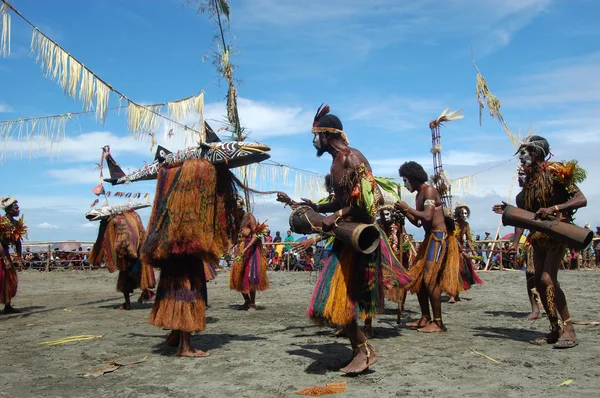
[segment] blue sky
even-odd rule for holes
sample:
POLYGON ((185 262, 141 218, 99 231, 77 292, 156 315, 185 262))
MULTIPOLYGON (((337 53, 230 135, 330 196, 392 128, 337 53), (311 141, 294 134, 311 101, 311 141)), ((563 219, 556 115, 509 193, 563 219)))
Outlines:
MULTIPOLYGON (((330 0, 325 7, 320 1, 231 0, 231 27, 239 53, 234 56, 242 122, 252 133, 250 139, 271 145, 273 161, 325 174, 331 162, 327 155, 317 159, 312 145, 311 120, 321 101, 329 104, 342 121, 352 146, 364 151, 377 175, 395 177, 402 162, 415 159, 432 173, 430 122, 446 107, 464 110, 465 119, 448 124, 442 131, 444 165, 453 179, 476 173, 476 187, 456 197, 472 207, 471 226, 477 233, 496 230, 499 220, 491 211, 492 205, 507 197, 516 165, 515 160, 508 162, 515 150, 498 122, 485 114, 480 128, 471 48, 492 92, 502 101, 503 116, 516 134, 526 135, 531 128, 549 140, 556 160, 577 158, 590 176, 582 186, 590 205, 577 214, 577 222, 600 225, 600 213, 594 209, 600 197, 600 188, 593 182, 600 167, 597 158, 600 93, 600 28, 594 18, 600 11, 600 3, 591 0, 567 1, 538 0, 374 1, 330 0)), ((210 61, 202 62, 203 55, 210 54, 213 32, 212 22, 177 0, 84 1, 60 0, 49 2, 15 0, 11 3, 44 32, 111 85, 139 103, 160 103, 179 99, 200 91, 214 80, 217 74, 210 61)), ((127 169, 136 169, 152 158, 149 141, 135 140, 127 131, 127 117, 122 113, 110 112, 104 125, 96 123, 92 115, 75 118, 67 126, 67 138, 58 149, 37 151, 31 161, 21 145, 9 140, 0 170, 2 194, 17 197, 30 227, 30 240, 95 240, 97 223, 88 223, 83 216, 95 198, 90 189, 99 182, 93 165, 99 161, 101 146, 109 144, 116 159, 127 169)), ((12 20, 12 57, 0 60, 0 120, 81 111, 82 104, 65 96, 56 83, 44 77, 34 57, 28 56, 32 30, 15 15, 12 20)), ((255 199, 257 217, 267 219, 273 230, 286 231, 289 212, 268 196, 255 199)), ((225 113, 223 101, 226 92, 224 84, 212 84, 206 91, 206 114, 208 119, 221 119, 225 113)), ((154 192, 154 183, 146 182, 119 189, 130 192, 154 192)), ((180 134, 168 140, 159 132, 158 141, 175 150, 183 146, 180 134)), ((275 187, 293 193, 292 183, 275 187)), ((146 221, 149 209, 139 211, 146 221)), ((113 95, 110 106, 119 104, 113 95)), ((412 230, 419 239, 423 233, 412 230)))

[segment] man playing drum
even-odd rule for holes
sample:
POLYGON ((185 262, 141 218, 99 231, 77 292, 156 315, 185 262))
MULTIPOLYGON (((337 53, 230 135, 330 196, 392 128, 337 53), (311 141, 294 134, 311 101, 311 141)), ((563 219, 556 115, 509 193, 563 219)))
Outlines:
MULTIPOLYGON (((316 285, 307 315, 316 320, 323 320, 343 327, 354 350, 353 360, 340 371, 356 375, 364 371, 377 362, 377 355, 358 325, 357 320, 375 316, 382 311, 384 302, 383 287, 378 281, 382 279, 382 251, 378 249, 366 254, 355 249, 352 244, 346 243, 336 237, 334 241, 331 256, 324 268, 316 285)), ((328 204, 318 205, 309 201, 304 202, 315 211, 321 213, 333 213, 323 220, 323 231, 338 230, 338 222, 346 221, 357 223, 374 224, 378 206, 382 204, 382 195, 373 177, 369 163, 361 152, 348 146, 348 141, 341 122, 336 116, 329 114, 329 106, 319 108, 314 119, 312 131, 314 135, 313 143, 319 157, 326 153, 332 155, 331 181, 335 195, 335 200, 328 204)), ((396 264, 396 277, 400 285, 406 284, 411 280, 402 269, 400 264, 396 264)), ((290 197, 281 193, 277 199, 287 203, 290 197)), ((384 236, 378 247, 389 244, 384 236)))
MULTIPOLYGON (((550 162, 546 160, 551 154, 548 141, 540 136, 532 135, 525 140, 518 150, 521 165, 526 175, 523 191, 522 203, 517 206, 535 214, 535 218, 543 220, 552 219, 571 223, 576 210, 587 205, 587 200, 576 184, 580 174, 576 162, 550 162)), ((565 243, 540 231, 531 233, 528 238, 533 249, 534 275, 535 285, 550 322, 550 333, 544 337, 535 340, 534 344, 553 344, 553 348, 571 348, 578 344, 564 294, 557 279, 557 274, 566 249, 565 243), (559 324, 559 315, 562 320, 562 330, 559 324)), ((493 206, 493 211, 498 213, 505 210, 507 203, 493 206)))

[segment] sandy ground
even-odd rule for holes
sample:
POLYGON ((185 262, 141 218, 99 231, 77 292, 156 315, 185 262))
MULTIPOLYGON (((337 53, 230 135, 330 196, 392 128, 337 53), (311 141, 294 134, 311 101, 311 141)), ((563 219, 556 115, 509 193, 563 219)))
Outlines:
MULTIPOLYGON (((270 273, 271 289, 258 295, 259 312, 249 313, 237 310, 242 297, 228 289, 228 273, 223 271, 209 286, 208 324, 206 331, 193 337, 194 344, 212 354, 207 358, 194 359, 174 357, 174 350, 161 345, 165 332, 146 323, 151 305, 135 304, 131 312, 112 309, 122 301, 115 289, 116 275, 103 271, 59 271, 48 273, 27 271, 20 274, 19 294, 13 303, 25 313, 16 315, 0 315, 0 397, 162 397, 169 396, 202 397, 284 397, 306 387, 337 381, 347 381, 346 397, 403 396, 469 397, 600 396, 600 327, 577 326, 581 346, 568 350, 554 350, 549 346, 533 346, 527 342, 548 330, 547 319, 527 323, 520 321, 528 309, 523 272, 493 272, 480 274, 486 283, 464 294, 469 301, 442 305, 449 332, 442 335, 424 335, 395 324, 394 303, 388 303, 386 313, 376 319, 374 344, 380 360, 370 372, 358 377, 345 377, 337 370, 350 359, 352 353, 345 339, 333 338, 331 328, 312 325, 304 314, 316 278, 306 273, 270 273), (147 362, 125 367, 97 378, 83 378, 82 374, 103 367, 114 360, 133 361, 147 356, 147 362), (102 339, 45 347, 40 342, 84 334, 107 335, 102 339), (471 348, 500 361, 495 363, 472 352, 471 348), (569 386, 557 386, 568 378, 573 380, 569 386)), ((560 275, 575 320, 600 321, 600 271, 569 271, 560 275)), ((418 311, 417 298, 408 296, 406 320, 415 319, 418 311)))

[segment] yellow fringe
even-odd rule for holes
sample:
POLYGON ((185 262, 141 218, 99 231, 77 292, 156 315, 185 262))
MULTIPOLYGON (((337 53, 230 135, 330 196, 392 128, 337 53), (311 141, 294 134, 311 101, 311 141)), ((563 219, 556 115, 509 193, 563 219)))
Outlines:
POLYGON ((350 269, 353 264, 353 256, 355 252, 350 248, 348 249, 344 248, 340 254, 339 264, 331 280, 330 293, 326 304, 323 313, 324 318, 329 320, 333 324, 345 326, 352 322, 355 317, 354 311, 356 310, 353 306, 349 305, 350 301, 348 298, 348 291, 350 280, 352 273, 350 269))

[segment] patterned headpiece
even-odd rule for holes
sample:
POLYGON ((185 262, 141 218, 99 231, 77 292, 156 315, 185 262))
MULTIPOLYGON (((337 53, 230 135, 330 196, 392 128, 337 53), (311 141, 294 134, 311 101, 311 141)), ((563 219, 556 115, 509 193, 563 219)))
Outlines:
POLYGON ((517 154, 522 150, 529 148, 533 149, 537 152, 541 154, 544 159, 550 155, 551 155, 550 149, 548 141, 544 138, 540 136, 534 135, 530 135, 524 139, 515 154, 517 154))
MULTIPOLYGON (((318 127, 319 120, 328 115, 330 111, 329 105, 325 105, 325 107, 322 103, 318 109, 314 118, 312 132, 315 133, 326 133, 339 134, 344 141, 346 145, 350 145, 348 139, 344 131, 340 129, 333 127, 318 127)), ((334 115, 329 115, 329 116, 338 120, 334 115)))
POLYGON ((1 209, 6 211, 8 208, 17 202, 17 200, 9 196, 5 197, 2 197, 0 200, 0 207, 1 209))

